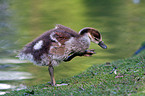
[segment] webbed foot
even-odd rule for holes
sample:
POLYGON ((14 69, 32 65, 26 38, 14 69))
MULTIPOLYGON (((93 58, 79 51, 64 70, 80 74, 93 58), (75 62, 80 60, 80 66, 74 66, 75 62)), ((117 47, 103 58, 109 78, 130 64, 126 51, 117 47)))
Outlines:
POLYGON ((60 84, 56 84, 54 85, 50 82, 47 83, 50 84, 46 86, 54 86, 55 87, 59 86, 63 86, 70 85, 65 83, 60 84))
POLYGON ((87 49, 83 55, 84 56, 93 56, 91 55, 95 54, 95 51, 94 53, 95 49, 89 49, 88 51, 87 49))
POLYGON ((65 86, 70 84, 61 83, 63 84, 57 84, 54 86, 65 86))

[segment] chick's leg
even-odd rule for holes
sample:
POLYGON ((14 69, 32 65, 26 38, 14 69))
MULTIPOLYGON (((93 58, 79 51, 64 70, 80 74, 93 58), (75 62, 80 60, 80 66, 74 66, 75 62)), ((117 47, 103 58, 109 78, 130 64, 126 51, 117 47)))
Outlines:
POLYGON ((74 57, 79 56, 93 56, 91 55, 95 54, 94 49, 89 49, 91 50, 87 50, 83 53, 76 53, 69 56, 67 56, 69 57, 64 60, 62 60, 66 62, 72 60, 74 57))
POLYGON ((53 86, 57 85, 56 84, 54 76, 54 70, 53 66, 49 66, 48 70, 50 75, 51 81, 51 85, 53 86))
POLYGON ((83 56, 92 56, 92 55, 97 53, 93 52, 96 50, 93 49, 88 49, 90 50, 86 50, 83 54, 83 56))

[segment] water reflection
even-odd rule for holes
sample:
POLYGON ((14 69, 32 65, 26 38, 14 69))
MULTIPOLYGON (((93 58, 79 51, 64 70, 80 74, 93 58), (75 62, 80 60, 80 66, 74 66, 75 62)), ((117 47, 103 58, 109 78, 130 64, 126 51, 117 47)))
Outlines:
MULTIPOLYGON (((21 61, 23 60, 13 59, 0 59, 0 64, 5 64, 9 63, 13 64, 11 63, 18 64, 23 63, 27 63, 29 62, 25 60, 21 61)), ((11 66, 11 65, 10 64, 10 66, 11 66)))
POLYGON ((7 92, 4 92, 0 91, 0 95, 3 95, 7 92))
MULTIPOLYGON (((20 85, 17 81, 21 80, 30 79, 32 78, 32 74, 31 74, 27 72, 13 71, 16 70, 18 67, 19 69, 19 66, 14 64, 0 64, 0 70, 2 70, 4 71, 0 71, 0 95, 2 95, 9 91, 10 90, 19 90, 27 88, 26 85, 21 84, 20 82, 20 85), (8 70, 13 70, 11 71, 8 70), (14 83, 15 82, 17 83, 14 83)), ((7 60, 5 61, 10 62, 11 60, 10 61, 6 59, 3 61, 7 60)), ((11 61, 14 63, 14 60, 11 61)))
MULTIPOLYGON (((8 89, 12 88, 12 86, 7 84, 0 83, 0 90, 4 89, 8 89)), ((14 86, 13 87, 14 89, 14 86)))
POLYGON ((26 72, 12 71, 0 71, 0 81, 9 80, 17 80, 28 79, 32 78, 32 75, 30 73, 26 72))
POLYGON ((6 84, 0 83, 0 91, 0 95, 3 95, 7 92, 5 91, 1 91, 2 90, 11 89, 9 88, 14 88, 16 87, 8 84, 6 84))
POLYGON ((22 84, 18 85, 14 85, 2 83, 0 83, 0 95, 4 95, 5 93, 9 93, 10 90, 20 90, 28 88, 27 87, 27 86, 22 84))
POLYGON ((140 0, 133 0, 133 3, 138 4, 140 3, 140 0))

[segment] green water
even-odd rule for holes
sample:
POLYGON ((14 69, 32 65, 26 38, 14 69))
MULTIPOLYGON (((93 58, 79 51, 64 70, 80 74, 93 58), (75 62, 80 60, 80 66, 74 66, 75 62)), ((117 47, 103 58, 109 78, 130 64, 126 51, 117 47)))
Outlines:
MULTIPOLYGON (((56 80, 73 76, 83 71, 93 64, 101 64, 106 62, 110 62, 119 59, 126 58, 130 56, 139 48, 141 43, 145 41, 144 36, 145 38, 145 26, 144 28, 145 22, 145 1, 142 0, 139 4, 135 4, 130 0, 122 1, 124 0, 71 0, 73 1, 65 0, 62 1, 58 0, 1 0, 0 3, 2 5, 6 4, 7 7, 0 11, 1 20, 0 31, 0 59, 4 59, 5 61, 13 58, 15 63, 9 62, 5 63, 1 62, 1 66, 6 65, 14 65, 2 70, 9 73, 9 70, 20 72, 27 72, 27 76, 24 74, 27 78, 31 73, 33 79, 22 80, 18 80, 19 84, 28 85, 26 86, 45 83, 49 81, 49 75, 46 67, 41 67, 35 66, 31 63, 15 62, 19 59, 14 56, 17 54, 17 50, 19 50, 26 44, 44 32, 50 29, 54 28, 55 24, 61 24, 69 27, 78 32, 81 29, 85 27, 92 27, 98 29, 101 33, 103 37, 103 40, 108 47, 107 51, 102 49, 99 46, 92 43, 90 47, 91 49, 95 49, 96 54, 91 57, 78 57, 69 62, 65 63, 61 63, 59 66, 55 67, 55 74, 56 80), (17 66, 16 68, 12 66, 17 66)), ((2 81, 0 79, 0 84, 1 82, 8 84, 14 84, 18 81, 11 80, 10 82, 4 80, 2 81)))

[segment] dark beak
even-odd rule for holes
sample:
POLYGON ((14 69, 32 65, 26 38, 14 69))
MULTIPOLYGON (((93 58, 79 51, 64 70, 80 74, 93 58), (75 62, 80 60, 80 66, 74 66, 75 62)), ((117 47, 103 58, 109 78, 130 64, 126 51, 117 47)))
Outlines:
POLYGON ((107 47, 102 40, 101 43, 100 41, 98 45, 104 49, 107 49, 107 47))

